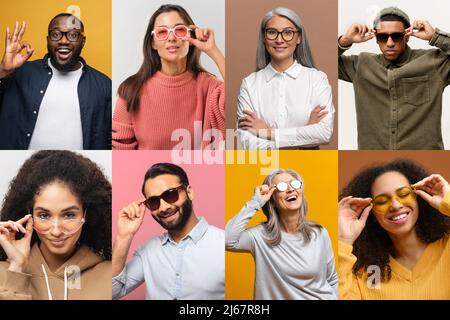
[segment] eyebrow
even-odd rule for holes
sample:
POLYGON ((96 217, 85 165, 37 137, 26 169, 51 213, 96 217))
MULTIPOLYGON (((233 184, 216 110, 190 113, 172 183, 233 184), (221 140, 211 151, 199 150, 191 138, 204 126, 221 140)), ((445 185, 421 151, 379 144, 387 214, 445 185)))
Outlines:
MULTIPOLYGON (((78 206, 74 205, 70 206, 66 208, 61 210, 61 212, 63 212, 71 210, 81 210, 78 206)), ((42 207, 37 207, 33 209, 38 210, 46 212, 50 212, 50 210, 42 207)))
MULTIPOLYGON (((175 27, 181 25, 188 26, 188 24, 184 23, 178 23, 173 26, 175 27)), ((169 26, 165 25, 159 25, 154 27, 161 27, 170 28, 169 26)))

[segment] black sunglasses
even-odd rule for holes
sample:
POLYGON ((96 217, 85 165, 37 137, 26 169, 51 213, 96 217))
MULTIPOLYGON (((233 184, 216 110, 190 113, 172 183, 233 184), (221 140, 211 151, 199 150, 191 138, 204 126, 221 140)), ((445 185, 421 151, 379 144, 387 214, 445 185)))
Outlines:
POLYGON ((376 38, 378 42, 382 42, 384 43, 388 41, 389 37, 395 42, 399 42, 403 40, 405 33, 406 32, 395 32, 393 33, 376 33, 376 38))
POLYGON ((185 189, 187 187, 183 185, 177 186, 179 187, 169 189, 165 191, 159 196, 152 196, 143 201, 141 204, 144 204, 148 209, 152 211, 157 210, 160 206, 160 199, 163 199, 166 203, 171 204, 175 203, 179 198, 179 192, 177 192, 181 189, 185 189))

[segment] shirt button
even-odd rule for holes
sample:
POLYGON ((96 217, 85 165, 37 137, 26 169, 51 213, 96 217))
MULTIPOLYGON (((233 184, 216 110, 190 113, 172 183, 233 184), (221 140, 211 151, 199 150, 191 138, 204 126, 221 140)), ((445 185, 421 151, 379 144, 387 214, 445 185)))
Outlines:
POLYGON ((40 93, 43 94, 45 92, 42 90, 40 90, 40 93))
POLYGON ((27 137, 30 137, 32 135, 29 133, 27 133, 27 137))
POLYGON ((178 273, 176 273, 176 276, 179 277, 181 275, 178 273))
POLYGON ((48 71, 48 75, 51 75, 53 73, 49 72, 48 71))
POLYGON ((34 109, 33 114, 37 114, 37 111, 35 110, 34 109))

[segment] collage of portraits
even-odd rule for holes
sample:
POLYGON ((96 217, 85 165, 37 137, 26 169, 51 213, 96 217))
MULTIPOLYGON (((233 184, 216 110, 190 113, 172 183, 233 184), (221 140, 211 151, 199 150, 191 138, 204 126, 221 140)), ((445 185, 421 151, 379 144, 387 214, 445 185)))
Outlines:
POLYGON ((0 62, 0 300, 187 300, 191 301, 360 300, 450 300, 450 88, 450 4, 440 0, 388 0, 115 0, 23 0, 3 2, 0 14, 0 62))

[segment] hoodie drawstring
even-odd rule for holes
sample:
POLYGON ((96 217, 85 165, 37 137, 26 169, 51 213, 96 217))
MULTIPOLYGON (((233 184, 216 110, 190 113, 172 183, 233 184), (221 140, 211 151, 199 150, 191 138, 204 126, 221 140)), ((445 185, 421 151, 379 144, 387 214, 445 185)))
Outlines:
MULTIPOLYGON (((43 264, 41 264, 42 269, 44 274, 46 285, 47 286, 48 300, 53 300, 49 284, 48 277, 47 273, 43 264)), ((67 265, 64 269, 64 300, 67 300, 67 295, 68 291, 67 282, 67 265)))

